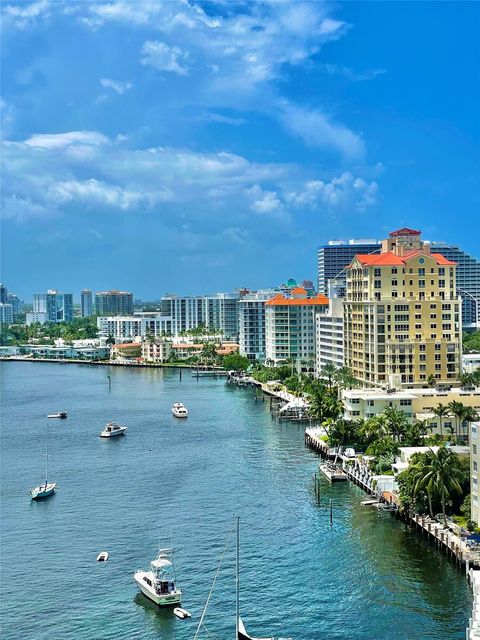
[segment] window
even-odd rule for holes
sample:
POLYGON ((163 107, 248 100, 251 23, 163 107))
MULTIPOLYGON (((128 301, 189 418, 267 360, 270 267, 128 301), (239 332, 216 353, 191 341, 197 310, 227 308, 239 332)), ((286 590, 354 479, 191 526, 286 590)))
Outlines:
POLYGON ((425 268, 419 268, 419 276, 425 276, 425 268))
POLYGON ((421 288, 425 288, 425 280, 422 279, 418 281, 418 286, 421 288))
POLYGON ((438 270, 439 277, 440 276, 444 276, 445 274, 445 268, 441 267, 438 270))
POLYGON ((441 345, 439 344, 435 344, 435 349, 436 351, 440 351, 441 349, 441 345))
POLYGON ((374 271, 374 276, 376 277, 380 277, 381 275, 381 269, 379 268, 375 268, 374 271))

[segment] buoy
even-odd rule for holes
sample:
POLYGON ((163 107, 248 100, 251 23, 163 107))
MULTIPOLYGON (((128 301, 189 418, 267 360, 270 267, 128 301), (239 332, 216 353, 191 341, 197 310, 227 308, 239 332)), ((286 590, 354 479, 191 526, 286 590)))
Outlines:
POLYGON ((186 610, 180 607, 176 607, 173 611, 174 615, 181 619, 190 618, 191 614, 186 610))

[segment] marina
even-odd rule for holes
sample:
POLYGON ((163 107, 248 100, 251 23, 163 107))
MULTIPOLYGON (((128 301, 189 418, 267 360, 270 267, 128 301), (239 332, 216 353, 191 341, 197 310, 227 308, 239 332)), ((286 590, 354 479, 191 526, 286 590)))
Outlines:
MULTIPOLYGON (((465 573, 424 539, 386 513, 360 505, 366 494, 352 482, 331 483, 322 476, 318 500, 311 481, 318 468, 318 457, 304 446, 304 426, 272 420, 268 402, 255 402, 251 389, 226 385, 224 379, 196 379, 167 370, 111 368, 111 388, 105 381, 105 371, 99 368, 43 364, 41 377, 35 364, 2 363, 3 425, 2 434, 2 555, 23 558, 23 563, 5 563, 2 578, 2 628, 4 640, 47 640, 57 635, 64 640, 91 640, 101 627, 103 637, 125 640, 191 640, 234 514, 242 513, 242 579, 241 606, 247 631, 303 640, 341 639, 347 632, 350 639, 380 638, 387 640, 464 639, 472 609, 472 597, 465 573), (182 606, 192 615, 191 621, 179 619, 171 610, 160 608, 141 593, 132 577, 138 567, 148 567, 162 537, 172 533, 176 543, 175 566, 183 593, 182 606), (60 396, 69 414, 69 429, 51 429, 49 445, 50 472, 62 488, 48 501, 30 502, 25 495, 33 477, 42 472, 46 433, 39 427, 54 393, 60 396), (92 425, 106 423, 113 414, 130 426, 128 440, 119 437, 109 446, 103 446, 92 425), (178 397, 190 408, 192 429, 175 429, 169 409, 178 397), (37 593, 48 592, 51 601, 47 612, 28 599, 18 606, 26 579, 37 593), (17 397, 26 386, 30 399, 19 412, 17 397), (94 563, 100 549, 109 549, 109 562, 94 563), (54 540, 38 554, 38 540, 54 540), (296 587, 291 597, 285 592, 285 583, 296 587), (65 595, 70 589, 74 598, 66 605, 65 595), (31 634, 32 615, 38 623, 31 634)), ((229 560, 221 574, 204 624, 217 637, 234 637, 234 562, 229 560)))

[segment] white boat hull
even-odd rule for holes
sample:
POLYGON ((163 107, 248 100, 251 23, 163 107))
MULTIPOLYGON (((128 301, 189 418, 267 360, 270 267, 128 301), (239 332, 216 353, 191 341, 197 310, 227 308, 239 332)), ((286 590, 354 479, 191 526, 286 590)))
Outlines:
POLYGON ((158 606, 171 606, 181 603, 182 593, 180 589, 164 594, 158 594, 152 586, 145 582, 145 577, 153 583, 153 572, 137 571, 134 575, 134 579, 143 594, 158 606))
POLYGON ((49 484, 36 487, 30 491, 30 493, 32 500, 37 500, 46 498, 52 495, 55 491, 56 483, 47 483, 49 484))
POLYGON ((100 433, 100 437, 105 438, 111 438, 119 436, 123 436, 126 434, 127 428, 126 426, 125 428, 116 430, 114 431, 107 432, 103 431, 100 433))

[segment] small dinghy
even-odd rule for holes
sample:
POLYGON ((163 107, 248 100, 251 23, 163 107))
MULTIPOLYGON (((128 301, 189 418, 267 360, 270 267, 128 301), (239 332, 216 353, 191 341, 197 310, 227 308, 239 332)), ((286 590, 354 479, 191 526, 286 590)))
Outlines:
POLYGON ((179 618, 182 619, 190 618, 191 616, 190 612, 180 607, 177 607, 173 609, 173 611, 174 615, 179 618))
POLYGON ((102 551, 97 557, 97 562, 105 562, 108 560, 109 556, 108 552, 104 551, 102 551))

